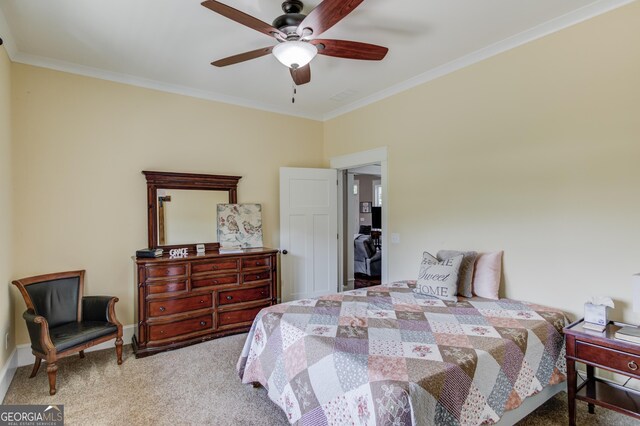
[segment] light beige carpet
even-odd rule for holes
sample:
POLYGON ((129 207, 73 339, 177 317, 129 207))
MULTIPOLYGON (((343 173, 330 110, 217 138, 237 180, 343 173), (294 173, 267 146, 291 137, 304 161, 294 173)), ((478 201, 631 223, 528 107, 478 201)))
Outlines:
MULTIPOLYGON (((84 361, 75 356, 60 361, 58 373, 58 393, 52 397, 48 395, 48 384, 45 363, 35 378, 29 380, 30 366, 18 369, 4 400, 4 404, 64 404, 66 425, 160 425, 193 424, 240 425, 288 425, 287 421, 278 407, 268 399, 265 389, 241 384, 234 368, 247 334, 240 334, 141 359, 135 359, 129 346, 125 346, 124 363, 117 367, 114 349, 87 353, 84 361)), ((565 393, 560 393, 525 419, 518 425, 567 425, 568 421, 565 393)), ((578 403, 578 425, 638 425, 636 421, 596 406, 596 415, 588 415, 585 403, 578 403)))

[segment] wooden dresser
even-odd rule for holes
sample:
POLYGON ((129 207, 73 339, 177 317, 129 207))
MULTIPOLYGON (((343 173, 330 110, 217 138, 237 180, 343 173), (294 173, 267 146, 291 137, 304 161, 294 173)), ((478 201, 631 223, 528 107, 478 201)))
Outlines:
POLYGON ((264 248, 254 249, 245 249, 240 253, 220 253, 214 250, 203 255, 190 255, 184 258, 172 259, 168 257, 154 258, 135 258, 136 284, 136 330, 132 342, 136 358, 232 334, 248 331, 256 314, 263 308, 277 302, 277 250, 264 248))

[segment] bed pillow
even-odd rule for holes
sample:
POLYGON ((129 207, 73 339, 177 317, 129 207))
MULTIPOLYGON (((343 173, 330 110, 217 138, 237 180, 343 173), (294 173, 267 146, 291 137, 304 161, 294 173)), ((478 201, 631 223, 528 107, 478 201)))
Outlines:
POLYGON ((499 290, 501 278, 502 261, 503 251, 497 251, 499 252, 481 253, 479 254, 476 261, 473 282, 473 293, 477 296, 496 300, 499 299, 499 290))
POLYGON ((458 275, 463 258, 463 255, 461 255, 440 261, 427 252, 424 252, 417 282, 414 292, 425 295, 436 297, 443 300, 456 301, 458 275))
POLYGON ((472 285, 474 269, 474 266, 478 253, 474 251, 440 250, 437 254, 438 260, 445 260, 460 255, 464 255, 460 269, 457 286, 457 294, 466 297, 472 297, 472 285))

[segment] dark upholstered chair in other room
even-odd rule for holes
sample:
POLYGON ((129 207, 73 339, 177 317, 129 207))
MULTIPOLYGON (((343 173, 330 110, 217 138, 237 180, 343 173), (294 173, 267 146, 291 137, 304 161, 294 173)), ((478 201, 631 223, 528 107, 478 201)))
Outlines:
POLYGON ((51 396, 56 393, 57 360, 78 352, 80 357, 84 359, 84 350, 94 345, 116 338, 115 343, 118 365, 122 364, 122 325, 117 319, 115 313, 115 304, 119 298, 106 296, 83 296, 85 270, 42 275, 13 281, 20 291, 25 301, 27 308, 23 315, 30 335, 32 352, 36 358, 30 378, 36 376, 42 360, 46 360, 51 396))
POLYGON ((369 235, 358 235, 354 241, 354 273, 359 274, 363 274, 368 276, 377 277, 381 275, 381 259, 382 255, 380 251, 377 251, 369 235))

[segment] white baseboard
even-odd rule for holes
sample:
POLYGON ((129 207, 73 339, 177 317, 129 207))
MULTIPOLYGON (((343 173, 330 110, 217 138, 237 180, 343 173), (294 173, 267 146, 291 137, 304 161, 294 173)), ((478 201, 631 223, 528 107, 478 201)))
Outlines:
POLYGON ((17 369, 17 365, 16 362, 17 358, 16 356, 17 350, 15 347, 7 361, 0 371, 0 404, 1 404, 17 369))
MULTIPOLYGON (((34 364, 35 358, 32 353, 30 344, 22 344, 16 346, 16 363, 17 367, 20 367, 34 364)), ((123 340, 124 344, 130 344, 134 333, 135 324, 133 324, 123 326, 123 340)), ((113 339, 108 341, 86 349, 85 352, 89 352, 107 349, 114 347, 115 339, 113 339)))
MULTIPOLYGON (((32 353, 30 344, 22 344, 16 346, 5 364, 0 371, 0 403, 2 402, 16 371, 17 368, 28 365, 32 365, 36 359, 32 353)), ((135 324, 132 324, 123 326, 123 341, 125 345, 131 343, 135 328, 135 324)), ((112 348, 114 348, 115 338, 87 349, 85 352, 89 352, 112 348)))

